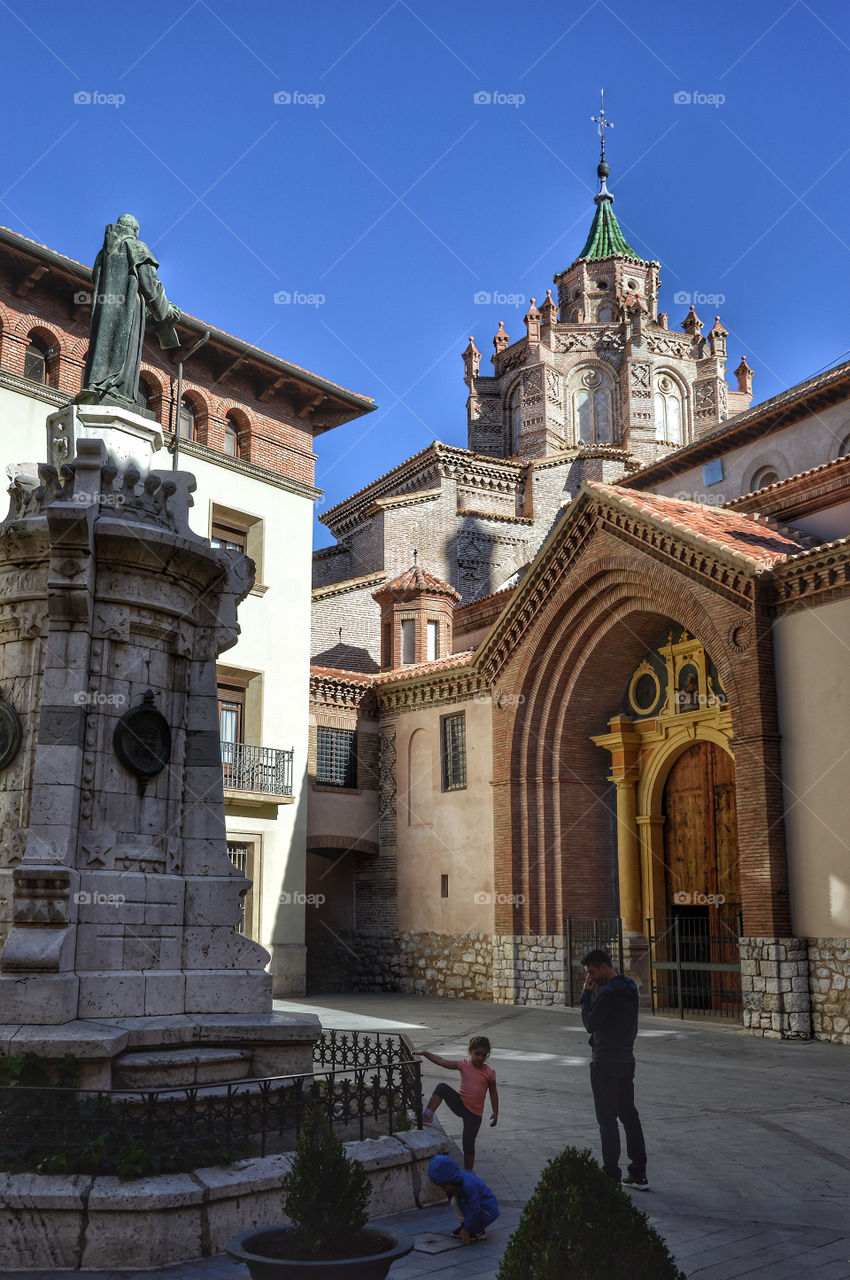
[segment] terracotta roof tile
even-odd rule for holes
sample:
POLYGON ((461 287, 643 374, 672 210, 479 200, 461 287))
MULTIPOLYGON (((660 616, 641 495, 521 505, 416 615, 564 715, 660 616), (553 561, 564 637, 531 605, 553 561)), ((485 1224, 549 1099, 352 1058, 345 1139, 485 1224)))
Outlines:
POLYGON ((449 584, 415 564, 392 580, 382 585, 378 592, 372 593, 376 596, 385 594, 418 591, 447 595, 459 600, 461 595, 449 584))
POLYGON ((642 515, 656 523, 665 524, 746 562, 758 571, 763 571, 806 549, 803 543, 773 529, 750 516, 701 503, 693 502, 596 482, 586 482, 587 489, 642 515))
POLYGON ((474 656, 475 650, 470 650, 449 655, 444 658, 424 663, 408 665, 378 674, 371 678, 374 684, 385 684, 395 680, 401 680, 434 672, 438 672, 468 665, 474 656))

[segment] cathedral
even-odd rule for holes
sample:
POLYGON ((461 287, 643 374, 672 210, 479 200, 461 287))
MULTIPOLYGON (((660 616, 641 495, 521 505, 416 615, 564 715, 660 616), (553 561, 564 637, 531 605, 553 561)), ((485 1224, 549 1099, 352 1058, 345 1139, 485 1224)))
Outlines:
POLYGON ((639 985, 645 1006, 670 1014, 732 1018, 762 1036, 850 1041, 850 860, 840 798, 850 782, 846 742, 846 655, 850 639, 850 363, 830 369, 759 405, 752 405, 753 375, 744 356, 727 382, 727 333, 719 317, 699 318, 693 306, 674 329, 660 307, 660 264, 640 258, 627 242, 614 212, 603 126, 595 213, 582 251, 525 316, 525 333, 513 342, 500 323, 488 375, 472 338, 463 354, 469 448, 434 443, 324 514, 336 543, 315 553, 307 841, 307 977, 310 991, 393 989, 511 1003, 576 1004, 584 950, 604 944, 639 985))

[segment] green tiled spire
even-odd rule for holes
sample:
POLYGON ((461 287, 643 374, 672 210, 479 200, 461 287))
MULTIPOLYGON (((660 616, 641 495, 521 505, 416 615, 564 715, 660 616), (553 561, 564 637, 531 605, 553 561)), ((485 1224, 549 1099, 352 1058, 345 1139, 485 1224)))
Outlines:
POLYGON ((607 190, 606 179, 610 172, 609 166, 604 160, 597 167, 601 185, 599 194, 595 197, 596 211, 586 243, 577 260, 598 260, 620 255, 640 260, 640 256, 626 241, 612 207, 614 196, 607 190))
POLYGON ((640 260, 640 255, 634 251, 625 239, 612 208, 614 197, 607 189, 606 180, 610 173, 610 169, 605 159, 605 129, 614 126, 604 115, 604 90, 599 117, 592 117, 593 122, 597 124, 601 139, 601 158, 597 171, 600 182, 600 190, 594 201, 597 208, 586 244, 577 260, 598 260, 620 255, 640 260))

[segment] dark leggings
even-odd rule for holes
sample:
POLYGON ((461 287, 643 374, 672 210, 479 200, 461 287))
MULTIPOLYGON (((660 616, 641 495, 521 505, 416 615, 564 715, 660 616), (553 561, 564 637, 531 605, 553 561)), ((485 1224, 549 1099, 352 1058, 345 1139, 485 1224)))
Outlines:
POLYGON ((482 1122, 483 1116, 475 1114, 468 1109, 457 1092, 449 1084, 441 1083, 434 1088, 433 1093, 442 1098, 452 1112, 463 1120, 463 1127, 462 1148, 465 1155, 474 1153, 476 1138, 482 1122))

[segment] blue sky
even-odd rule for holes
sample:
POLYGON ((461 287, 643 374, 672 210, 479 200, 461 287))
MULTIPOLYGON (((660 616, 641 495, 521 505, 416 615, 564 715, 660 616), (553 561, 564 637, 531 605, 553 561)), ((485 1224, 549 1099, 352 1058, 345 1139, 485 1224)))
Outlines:
MULTIPOLYGON (((526 8, 500 0, 332 0, 310 6, 288 0, 152 0, 134 9, 98 2, 26 4, 0 1, 5 123, 0 180, 0 222, 87 263, 93 261, 106 223, 125 210, 137 214, 170 296, 186 311, 377 400, 379 412, 318 439, 317 482, 329 507, 434 439, 466 445, 461 352, 472 333, 487 365, 499 319, 516 338, 531 295, 538 299, 580 251, 593 214, 599 141, 590 119, 605 88, 615 209, 631 245, 662 264, 662 306, 677 327, 688 309, 675 295, 722 296, 696 306, 707 327, 718 310, 729 332, 730 371, 744 352, 756 372, 756 399, 764 399, 836 360, 850 348, 846 284, 850 262, 850 112, 850 6, 837 0, 696 4, 579 0, 526 8), (503 296, 499 303, 475 302, 480 293, 503 296)), ((331 540, 318 524, 317 544, 331 540)))

